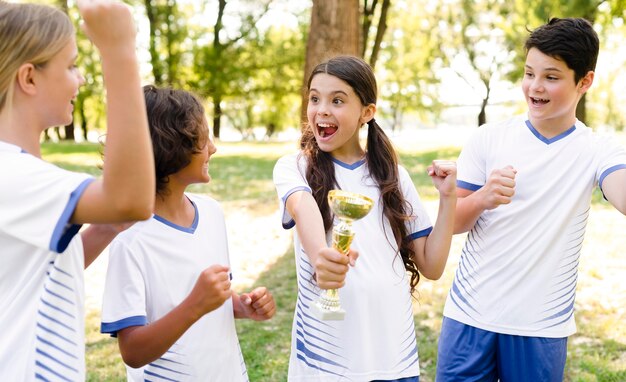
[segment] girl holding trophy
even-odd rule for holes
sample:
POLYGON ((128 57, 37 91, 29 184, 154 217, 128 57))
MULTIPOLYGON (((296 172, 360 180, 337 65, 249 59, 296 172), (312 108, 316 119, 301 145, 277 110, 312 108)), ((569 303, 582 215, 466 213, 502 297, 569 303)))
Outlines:
POLYGON ((283 228, 297 227, 294 240, 298 280, 298 297, 292 332, 292 345, 289 372, 289 381, 378 380, 412 382, 420 380, 411 298, 421 274, 430 279, 438 279, 443 272, 450 248, 456 202, 456 166, 454 162, 434 161, 428 171, 441 195, 436 225, 432 225, 407 171, 401 166, 391 142, 374 119, 376 110, 377 84, 371 67, 361 59, 350 56, 337 56, 317 66, 309 77, 308 122, 301 138, 301 151, 280 158, 274 169, 274 180, 281 203, 283 228), (360 127, 367 125, 367 143, 364 149, 359 140, 360 127), (350 231, 346 241, 342 231, 350 231), (341 305, 335 297, 337 287, 341 305))

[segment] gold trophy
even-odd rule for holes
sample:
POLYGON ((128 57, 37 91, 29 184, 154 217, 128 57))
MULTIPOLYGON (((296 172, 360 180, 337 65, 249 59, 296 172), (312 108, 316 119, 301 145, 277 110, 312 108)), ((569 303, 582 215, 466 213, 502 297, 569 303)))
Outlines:
MULTIPOLYGON (((339 190, 331 190, 328 195, 328 200, 330 207, 333 212, 339 219, 339 223, 333 227, 332 238, 333 248, 346 255, 349 253, 350 246, 355 234, 352 228, 352 223, 366 216, 373 206, 373 200, 366 196, 360 194, 339 190)), ((324 320, 343 320, 345 316, 345 312, 340 305, 338 290, 335 289, 321 290, 319 299, 313 305, 313 314, 318 318, 324 320)))

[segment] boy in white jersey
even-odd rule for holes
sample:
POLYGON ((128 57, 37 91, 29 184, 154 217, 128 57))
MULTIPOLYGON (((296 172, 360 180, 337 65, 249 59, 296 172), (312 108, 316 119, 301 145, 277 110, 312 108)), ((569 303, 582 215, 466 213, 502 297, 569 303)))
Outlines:
POLYGON ((454 162, 435 161, 428 171, 440 194, 440 206, 436 224, 432 225, 408 173, 399 163, 392 143, 374 119, 376 109, 377 85, 372 68, 360 58, 349 56, 337 56, 315 67, 308 81, 309 100, 307 108, 308 124, 301 138, 302 151, 280 158, 275 166, 273 178, 281 201, 284 228, 296 227, 294 242, 298 281, 298 298, 294 318, 288 380, 293 381, 380 381, 419 382, 419 361, 411 297, 421 274, 431 279, 438 279, 443 272, 451 243, 456 196, 456 167, 454 162), (374 206, 367 216, 353 223, 355 234, 351 253, 347 256, 332 248, 330 239, 333 217, 327 202, 328 192, 334 188, 366 195, 374 201, 374 206), (313 316, 312 305, 323 289, 338 288, 346 319, 339 321, 323 321, 313 316), (367 125, 367 147, 363 148, 359 140, 359 130, 367 125), (355 265, 355 250, 359 255, 355 265))
POLYGON ((97 0, 89 1, 77 1, 86 34, 100 51, 107 96, 107 143, 105 148, 104 171, 101 179, 61 169, 41 159, 40 134, 47 128, 72 123, 73 102, 84 79, 76 67, 77 50, 73 23, 64 12, 49 6, 0 2, 0 316, 0 325, 6 329, 0 341, 0 381, 85 381, 84 344, 84 288, 83 271, 110 239, 111 235, 100 236, 94 225, 84 232, 84 238, 76 234, 84 223, 116 223, 148 218, 154 198, 153 160, 135 49, 135 28, 129 8, 121 3, 97 0))
POLYGON ((626 151, 609 139, 598 136, 576 118, 576 106, 593 81, 599 46, 598 38, 590 23, 583 19, 555 19, 531 32, 525 46, 527 53, 522 88, 529 108, 527 116, 481 127, 463 149, 458 161, 458 197, 455 232, 469 231, 458 269, 446 302, 438 355, 437 381, 562 381, 566 357, 567 337, 575 332, 574 307, 578 261, 594 187, 599 186, 607 200, 622 213, 626 215, 626 151))
POLYGON ((204 110, 198 99, 186 91, 145 86, 144 91, 155 158, 157 189, 153 219, 136 223, 112 242, 102 310, 102 332, 117 336, 122 357, 126 364, 129 381, 160 380, 212 381, 247 381, 247 374, 236 333, 234 318, 249 318, 255 320, 267 320, 275 314, 275 305, 272 295, 262 286, 249 293, 239 295, 230 289, 229 257, 224 216, 218 203, 211 198, 184 193, 189 184, 209 182, 208 163, 216 149, 209 136, 204 110))

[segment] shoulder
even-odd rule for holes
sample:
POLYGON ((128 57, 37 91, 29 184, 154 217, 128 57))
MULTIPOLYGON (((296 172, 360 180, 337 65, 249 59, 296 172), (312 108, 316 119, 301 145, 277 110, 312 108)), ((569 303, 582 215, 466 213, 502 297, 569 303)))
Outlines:
POLYGON ((290 165, 299 164, 303 162, 306 162, 306 158, 303 151, 299 151, 284 155, 278 159, 276 165, 290 165))
POLYGON ((479 126, 471 136, 466 145, 481 145, 485 146, 496 142, 499 144, 506 140, 511 139, 515 136, 512 132, 526 127, 526 117, 521 115, 510 118, 510 119, 487 123, 479 126))
POLYGON ((398 167, 398 173, 401 180, 405 179, 403 178, 409 178, 410 180, 410 175, 407 169, 401 164, 399 164, 398 167))
POLYGON ((139 221, 133 224, 132 226, 121 232, 115 237, 112 243, 118 246, 131 246, 136 242, 141 240, 145 233, 151 231, 154 223, 155 223, 153 214, 149 219, 143 221, 139 221))
POLYGON ((291 176, 288 174, 292 174, 298 172, 301 174, 305 174, 307 165, 307 158, 301 150, 297 152, 285 155, 279 158, 276 163, 273 170, 273 175, 274 179, 280 179, 284 176, 291 176))
POLYGON ((220 203, 215 199, 207 195, 190 193, 185 193, 186 196, 197 206, 199 210, 209 210, 213 212, 218 212, 223 215, 223 209, 220 203))
POLYGON ((508 132, 512 129, 517 129, 521 127, 525 126, 526 120, 526 116, 519 115, 508 119, 494 122, 490 122, 482 125, 478 128, 478 132, 483 134, 504 133, 508 132))

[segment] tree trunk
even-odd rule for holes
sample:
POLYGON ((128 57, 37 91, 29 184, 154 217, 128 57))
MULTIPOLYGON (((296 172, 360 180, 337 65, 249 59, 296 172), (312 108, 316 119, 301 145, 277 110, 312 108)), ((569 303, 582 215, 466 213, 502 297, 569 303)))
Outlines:
POLYGON ((376 64, 382 41, 385 32, 387 28, 387 22, 386 22, 391 0, 384 0, 382 4, 381 12, 376 35, 369 61, 370 65, 374 68, 376 64))
POLYGON ((152 72, 154 77, 154 81, 155 85, 162 85, 163 81, 163 76, 161 64, 159 56, 157 49, 156 32, 157 28, 157 21, 156 19, 157 15, 157 11, 154 7, 151 0, 145 0, 144 2, 147 16, 149 23, 149 46, 150 60, 152 68, 152 72))
POLYGON ((213 134, 216 139, 220 139, 221 121, 221 97, 217 95, 213 97, 214 110, 213 121, 213 134))
POLYGON ((306 122, 306 110, 308 98, 307 89, 308 77, 315 66, 325 60, 339 54, 359 55, 359 0, 313 0, 310 29, 307 43, 302 96, 301 121, 306 122))
POLYGON ((70 121, 70 124, 64 126, 64 136, 63 140, 70 141, 74 141, 75 139, 74 128, 74 124, 73 119, 71 123, 70 121))

